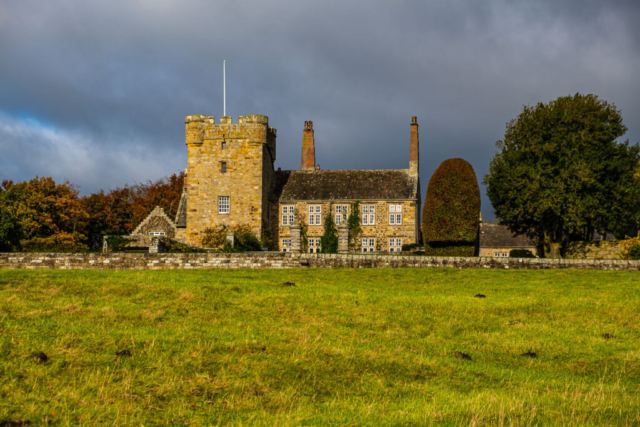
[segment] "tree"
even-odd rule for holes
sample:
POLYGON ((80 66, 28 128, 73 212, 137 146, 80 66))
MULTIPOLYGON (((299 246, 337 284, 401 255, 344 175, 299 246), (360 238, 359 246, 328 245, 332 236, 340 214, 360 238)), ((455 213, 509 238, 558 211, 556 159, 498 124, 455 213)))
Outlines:
POLYGON ((154 182, 149 180, 146 184, 136 184, 129 188, 131 195, 131 220, 129 227, 131 231, 141 222, 145 219, 152 210, 157 206, 162 207, 170 217, 175 218, 183 189, 184 176, 184 172, 180 172, 154 182))
POLYGON ((87 242, 90 247, 95 248, 100 247, 103 235, 122 235, 131 233, 149 214, 157 206, 161 206, 170 217, 175 217, 182 192, 184 179, 184 171, 154 182, 150 181, 123 188, 117 188, 106 193, 102 190, 98 193, 92 194, 81 199, 82 205, 89 215, 89 219, 83 226, 84 233, 87 237, 87 242))
POLYGON ((16 212, 17 208, 16 204, 12 202, 10 194, 4 189, 14 185, 11 181, 4 181, 0 189, 0 252, 9 252, 20 246, 19 242, 23 235, 23 230, 16 212))
POLYGON ((612 231, 618 234, 633 233, 640 218, 640 195, 639 180, 634 176, 640 158, 638 145, 616 142, 626 131, 620 112, 614 105, 601 100, 597 96, 578 94, 559 98, 547 104, 540 103, 535 106, 525 106, 519 116, 507 124, 504 140, 496 142, 498 150, 490 164, 490 171, 484 178, 488 196, 501 223, 517 233, 522 233, 543 243, 550 257, 560 257, 564 243, 576 240, 590 240, 594 232, 612 231))
POLYGON ((3 181, 2 203, 3 219, 4 224, 11 224, 2 233, 11 237, 5 241, 13 242, 11 246, 15 246, 15 240, 19 239, 19 245, 22 250, 33 251, 74 251, 83 250, 87 247, 81 242, 86 238, 79 230, 80 226, 87 218, 86 212, 82 209, 76 188, 68 182, 57 184, 49 177, 36 178, 16 184, 10 181, 3 181))
POLYGON ((324 233, 320 240, 321 253, 338 253, 338 233, 337 228, 332 216, 332 211, 331 207, 330 207, 325 218, 324 229, 324 233))
POLYGON ((473 256, 475 251, 479 226, 480 206, 481 202, 479 189, 475 173, 471 165, 463 159, 455 158, 444 160, 431 177, 427 189, 423 211, 423 218, 422 229, 426 255, 467 256, 473 256))
POLYGON ((88 213, 88 218, 83 227, 83 231, 87 238, 87 243, 90 248, 101 248, 103 236, 107 235, 111 236, 129 234, 132 230, 133 224, 132 220, 133 216, 131 211, 132 199, 129 188, 124 188, 117 188, 106 193, 101 191, 82 198, 81 202, 83 209, 88 213))

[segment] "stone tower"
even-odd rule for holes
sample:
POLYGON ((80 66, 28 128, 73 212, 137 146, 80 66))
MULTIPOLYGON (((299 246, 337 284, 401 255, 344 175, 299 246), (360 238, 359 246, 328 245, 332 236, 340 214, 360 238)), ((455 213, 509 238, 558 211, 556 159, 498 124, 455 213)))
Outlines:
POLYGON ((188 148, 188 184, 187 189, 188 199, 186 237, 187 243, 200 246, 204 231, 210 227, 224 225, 231 227, 241 224, 249 224, 255 235, 260 236, 261 226, 264 221, 268 226, 269 216, 269 194, 274 177, 274 163, 276 155, 276 130, 268 125, 268 117, 261 115, 239 116, 237 124, 233 124, 231 117, 220 117, 220 124, 215 124, 214 116, 190 115, 185 118, 186 132, 186 144, 188 148))

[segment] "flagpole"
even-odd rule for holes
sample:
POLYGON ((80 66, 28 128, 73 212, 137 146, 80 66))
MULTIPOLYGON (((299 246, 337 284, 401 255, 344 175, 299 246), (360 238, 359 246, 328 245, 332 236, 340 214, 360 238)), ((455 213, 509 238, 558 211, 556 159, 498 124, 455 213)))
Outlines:
POLYGON ((223 114, 226 118, 226 60, 223 60, 223 114))

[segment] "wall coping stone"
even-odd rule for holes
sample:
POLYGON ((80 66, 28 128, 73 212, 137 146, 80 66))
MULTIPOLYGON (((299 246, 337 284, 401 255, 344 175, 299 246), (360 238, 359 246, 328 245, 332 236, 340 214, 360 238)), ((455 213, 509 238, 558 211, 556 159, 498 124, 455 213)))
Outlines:
POLYGON ((640 261, 620 260, 574 259, 510 258, 476 257, 446 257, 403 255, 369 254, 317 254, 282 252, 258 252, 254 253, 128 253, 68 253, 0 253, 0 269, 92 269, 109 270, 234 268, 333 268, 344 267, 348 268, 417 267, 483 268, 498 269, 579 269, 640 271, 640 261))

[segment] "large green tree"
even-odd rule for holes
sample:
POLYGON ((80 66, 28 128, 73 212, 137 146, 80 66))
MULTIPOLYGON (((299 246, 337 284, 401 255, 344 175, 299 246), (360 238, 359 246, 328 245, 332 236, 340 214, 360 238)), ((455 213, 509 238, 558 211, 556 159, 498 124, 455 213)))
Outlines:
POLYGON ((595 231, 611 231, 619 234, 631 234, 636 227, 639 217, 640 191, 637 178, 633 176, 640 158, 638 145, 616 142, 626 131, 620 112, 615 106, 593 95, 576 95, 559 98, 547 104, 540 103, 534 106, 525 106, 519 116, 508 123, 504 139, 496 144, 498 150, 491 162, 489 173, 484 177, 487 193, 501 224, 507 225, 513 232, 525 234, 543 243, 548 256, 556 258, 561 256, 563 244, 570 241, 590 239, 595 231))

